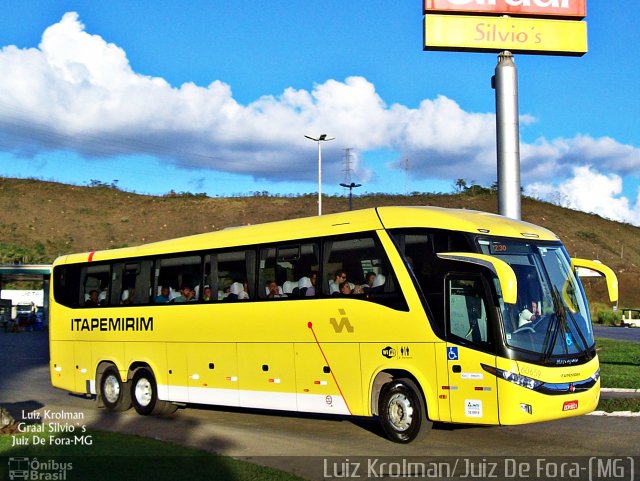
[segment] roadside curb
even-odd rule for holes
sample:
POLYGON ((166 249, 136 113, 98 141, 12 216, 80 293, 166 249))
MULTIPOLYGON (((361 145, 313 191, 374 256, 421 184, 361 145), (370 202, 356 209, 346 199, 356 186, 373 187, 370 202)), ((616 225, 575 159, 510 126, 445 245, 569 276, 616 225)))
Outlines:
POLYGON ((640 417, 640 412, 624 411, 607 412, 603 411, 594 411, 586 415, 593 416, 616 417, 640 417))
MULTIPOLYGON (((622 398, 633 399, 640 398, 640 389, 626 388, 601 388, 600 391, 603 399, 609 399, 622 398)), ((617 417, 640 417, 640 412, 626 411, 617 411, 611 412, 599 411, 595 411, 588 414, 594 416, 617 417)))
POLYGON ((640 395, 640 389, 626 388, 601 388, 600 390, 601 392, 610 393, 639 393, 640 395))

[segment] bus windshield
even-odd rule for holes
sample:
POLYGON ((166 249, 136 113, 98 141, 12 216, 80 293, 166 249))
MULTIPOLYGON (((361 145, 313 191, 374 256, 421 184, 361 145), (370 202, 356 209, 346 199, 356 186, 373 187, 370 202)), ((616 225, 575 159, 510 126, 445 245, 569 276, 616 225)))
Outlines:
POLYGON ((518 286, 518 296, 516 306, 505 304, 501 301, 503 335, 507 346, 516 350, 522 350, 537 354, 544 363, 563 363, 579 354, 589 353, 594 344, 593 333, 589 310, 581 284, 571 268, 570 258, 561 244, 546 244, 511 240, 481 239, 478 242, 483 253, 497 257, 510 265, 516 274, 518 286))

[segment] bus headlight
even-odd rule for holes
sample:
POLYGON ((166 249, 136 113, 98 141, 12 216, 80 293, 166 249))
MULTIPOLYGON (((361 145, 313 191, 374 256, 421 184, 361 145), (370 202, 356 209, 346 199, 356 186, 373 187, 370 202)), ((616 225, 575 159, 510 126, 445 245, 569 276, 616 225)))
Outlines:
POLYGON ((543 382, 523 375, 507 371, 483 364, 481 364, 482 368, 489 373, 494 375, 507 381, 517 385, 528 389, 535 390, 543 384, 543 382))

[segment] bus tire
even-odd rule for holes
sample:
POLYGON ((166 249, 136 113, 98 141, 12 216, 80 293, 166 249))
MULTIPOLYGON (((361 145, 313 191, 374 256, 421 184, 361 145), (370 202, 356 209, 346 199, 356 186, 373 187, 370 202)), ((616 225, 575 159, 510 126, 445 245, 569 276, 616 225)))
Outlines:
POLYGON ((388 383, 383 388, 379 400, 379 414, 381 425, 387 437, 391 440, 398 443, 409 443, 424 436, 429 426, 426 415, 426 409, 420 392, 414 382, 409 379, 401 378, 388 383))
POLYGON ((129 389, 121 380, 119 372, 115 366, 111 365, 105 369, 100 378, 100 393, 101 401, 108 410, 115 411, 123 411, 128 410, 131 406, 131 398, 129 389))
POLYGON ((133 405, 137 413, 141 415, 169 415, 176 411, 177 406, 171 403, 164 401, 158 399, 157 385, 153 373, 148 368, 139 368, 134 372, 131 384, 131 389, 130 394, 133 405))

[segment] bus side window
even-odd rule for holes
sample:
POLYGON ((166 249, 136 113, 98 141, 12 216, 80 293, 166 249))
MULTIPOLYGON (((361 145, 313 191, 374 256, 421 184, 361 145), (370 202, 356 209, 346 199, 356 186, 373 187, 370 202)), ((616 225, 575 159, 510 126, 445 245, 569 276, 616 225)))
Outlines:
POLYGON ((87 307, 95 307, 107 305, 107 298, 110 274, 110 265, 105 264, 99 265, 86 265, 81 268, 81 272, 82 286, 80 294, 79 305, 87 307))
POLYGON ((149 303, 151 291, 151 282, 152 260, 147 260, 143 261, 118 263, 114 267, 115 274, 114 279, 119 280, 117 292, 119 296, 117 304, 124 305, 132 305, 145 304, 149 303))
POLYGON ((202 276, 202 260, 200 255, 193 255, 191 256, 185 256, 159 259, 156 264, 153 294, 154 303, 159 304, 174 303, 179 301, 186 302, 195 302, 198 298, 201 292, 202 276), (187 298, 183 295, 182 288, 188 288, 187 298))
POLYGON ((260 252, 258 288, 258 297, 264 299, 279 299, 316 297, 317 274, 319 267, 319 243, 305 243, 303 244, 289 244, 281 246, 263 248, 260 252))
POLYGON ((218 293, 212 293, 213 297, 226 302, 250 300, 256 298, 255 286, 256 274, 256 252, 252 248, 232 251, 222 252, 216 253, 217 269, 217 281, 218 293))
POLYGON ((481 279, 477 277, 448 277, 447 282, 448 308, 447 326, 448 333, 454 337, 459 338, 477 345, 485 350, 491 348, 492 344, 489 329, 488 314, 481 279))
POLYGON ((397 282, 392 268, 384 249, 378 240, 376 234, 361 235, 357 236, 346 236, 327 239, 324 244, 325 262, 324 266, 325 280, 322 287, 324 295, 332 295, 336 288, 330 284, 336 284, 335 274, 343 271, 346 275, 346 282, 350 285, 351 295, 355 298, 376 302, 398 310, 407 310, 406 301, 397 286, 397 282))
POLYGON ((78 307, 84 305, 84 292, 81 286, 81 270, 79 265, 62 265, 54 268, 53 274, 54 298, 56 302, 68 307, 78 307))

